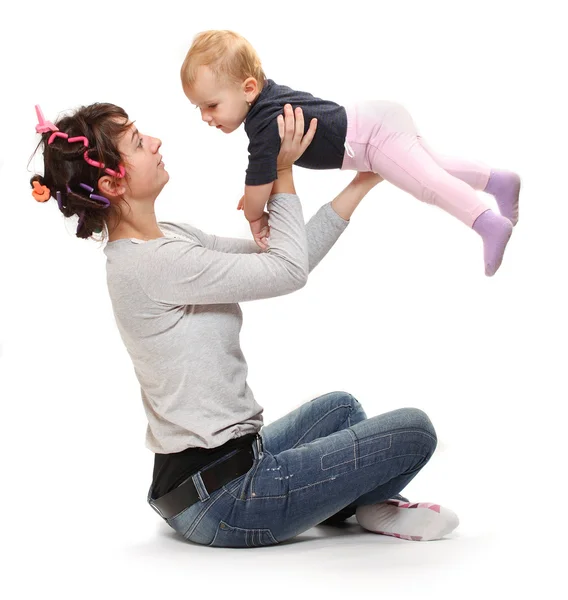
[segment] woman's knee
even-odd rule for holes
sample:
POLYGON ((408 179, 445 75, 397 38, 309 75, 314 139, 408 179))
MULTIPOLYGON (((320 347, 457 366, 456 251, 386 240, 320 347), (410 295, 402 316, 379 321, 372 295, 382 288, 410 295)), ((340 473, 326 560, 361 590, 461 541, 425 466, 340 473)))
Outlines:
POLYGON ((351 424, 354 424, 367 418, 367 417, 362 406, 356 398, 350 393, 343 391, 335 391, 326 394, 315 399, 311 402, 317 401, 326 403, 330 409, 341 407, 349 406, 350 410, 350 418, 351 424))
POLYGON ((410 428, 421 431, 431 437, 433 442, 433 450, 435 449, 437 442, 437 437, 435 429, 429 417, 423 410, 416 408, 403 408, 393 412, 398 413, 399 419, 402 427, 406 428, 410 428))

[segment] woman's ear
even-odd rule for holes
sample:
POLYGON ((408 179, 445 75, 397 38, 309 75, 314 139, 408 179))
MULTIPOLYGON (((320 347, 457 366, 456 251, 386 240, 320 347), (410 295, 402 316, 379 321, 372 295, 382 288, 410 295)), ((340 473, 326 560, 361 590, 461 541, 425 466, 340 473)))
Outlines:
POLYGON ((105 196, 115 198, 123 196, 126 191, 126 186, 124 182, 124 178, 119 179, 108 176, 104 176, 99 179, 98 184, 98 188, 101 193, 105 196))

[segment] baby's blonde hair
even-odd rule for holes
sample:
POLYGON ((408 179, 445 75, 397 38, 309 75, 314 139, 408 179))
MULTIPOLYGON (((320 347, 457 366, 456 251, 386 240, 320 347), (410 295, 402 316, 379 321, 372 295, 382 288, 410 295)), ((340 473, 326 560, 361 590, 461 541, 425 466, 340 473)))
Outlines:
POLYGON ((180 72, 183 88, 188 90, 194 85, 198 68, 202 66, 208 66, 217 78, 239 83, 250 77, 255 77, 260 91, 263 87, 265 78, 260 59, 253 47, 244 37, 232 31, 226 30, 207 30, 196 35, 182 65, 180 72))

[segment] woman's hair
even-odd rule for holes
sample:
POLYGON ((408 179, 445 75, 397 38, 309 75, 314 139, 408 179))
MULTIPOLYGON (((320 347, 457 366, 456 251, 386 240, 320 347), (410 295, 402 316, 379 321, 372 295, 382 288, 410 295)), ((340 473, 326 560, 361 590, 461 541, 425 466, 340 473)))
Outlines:
POLYGON ((44 175, 34 175, 29 182, 34 188, 34 181, 49 189, 47 197, 57 198, 59 207, 65 217, 80 216, 76 234, 80 238, 90 238, 94 232, 106 234, 105 226, 112 219, 120 222, 120 209, 115 203, 108 206, 100 200, 90 198, 91 193, 85 187, 93 188, 93 194, 101 198, 98 183, 99 178, 105 174, 105 168, 117 170, 122 158, 117 147, 119 138, 130 126, 128 115, 121 107, 107 103, 96 103, 76 109, 72 114, 61 117, 54 125, 67 137, 55 137, 50 145, 48 142, 54 131, 48 131, 42 134, 42 138, 34 153, 42 146, 44 163, 44 175), (88 158, 104 165, 104 167, 93 166, 86 161, 84 156, 87 149, 81 140, 69 142, 67 138, 84 137, 88 140, 88 158))
POLYGON ((225 79, 236 83, 240 83, 249 77, 254 77, 257 81, 261 91, 266 78, 258 55, 250 43, 242 36, 234 32, 226 30, 208 30, 196 35, 182 65, 180 72, 183 88, 187 90, 194 85, 198 68, 203 65, 208 66, 219 79, 225 79))

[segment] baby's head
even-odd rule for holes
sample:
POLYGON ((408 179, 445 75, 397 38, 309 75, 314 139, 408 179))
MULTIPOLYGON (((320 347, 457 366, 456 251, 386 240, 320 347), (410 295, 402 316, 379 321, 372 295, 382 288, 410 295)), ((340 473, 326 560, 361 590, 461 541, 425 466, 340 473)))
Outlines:
POLYGON ((225 133, 230 133, 236 130, 244 121, 252 103, 261 92, 265 81, 265 77, 259 57, 249 42, 237 33, 225 30, 211 30, 200 33, 195 37, 183 63, 180 74, 184 91, 191 103, 200 109, 203 120, 211 126, 216 127, 225 133))

